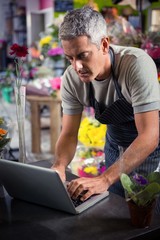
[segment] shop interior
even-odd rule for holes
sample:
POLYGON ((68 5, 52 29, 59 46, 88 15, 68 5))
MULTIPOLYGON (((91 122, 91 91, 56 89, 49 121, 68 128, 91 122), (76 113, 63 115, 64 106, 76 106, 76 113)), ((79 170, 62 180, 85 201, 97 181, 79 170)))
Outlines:
MULTIPOLYGON (((65 58, 61 44, 58 37, 58 33, 59 27, 63 20, 64 16, 67 11, 89 5, 101 13, 106 21, 110 43, 123 46, 131 46, 142 49, 149 54, 156 64, 157 70, 157 78, 160 82, 160 0, 49 0, 0 0, 0 7, 0 122, 0 158, 28 164, 37 164, 41 163, 45 167, 51 166, 54 161, 55 146, 61 130, 62 118, 62 113, 60 88, 63 74, 69 63, 65 58), (18 70, 11 52, 11 48, 14 43, 27 48, 28 53, 23 60, 22 65, 18 65, 18 70), (16 93, 17 72, 20 71, 19 77, 23 87, 22 98, 20 101, 16 93), (19 108, 19 101, 23 105, 19 108)), ((54 218, 48 209, 36 209, 32 206, 27 205, 20 205, 18 211, 10 213, 16 223, 9 220, 12 224, 8 233, 5 234, 6 224, 3 231, 0 231, 0 239, 4 239, 9 240, 12 233, 17 240, 21 239, 23 234, 22 230, 26 232, 26 239, 23 235, 24 239, 44 240, 53 239, 91 239, 97 226, 96 220, 91 220, 90 216, 94 219, 96 214, 104 208, 104 204, 90 215, 83 215, 85 224, 85 235, 81 230, 82 225, 80 217, 70 218, 66 215, 59 212, 53 212, 54 218), (71 232, 75 233, 75 229, 67 229, 75 225, 75 218, 77 222, 78 229, 76 234, 68 236, 71 232), (89 234, 87 228, 91 227, 91 221, 93 223, 92 234, 89 234), (52 231, 53 226, 51 224, 59 226, 52 231), (29 216, 28 211, 32 210, 32 216, 29 216), (21 211, 23 216, 23 225, 21 219, 21 211), (59 236, 60 232, 63 232, 63 237, 59 236), (62 224, 67 231, 63 231, 62 224), (63 222, 59 222, 62 218, 63 222)), ((105 134, 107 130, 107 126, 99 123, 94 117, 94 109, 85 107, 84 109, 79 132, 77 149, 74 158, 68 167, 68 171, 80 177, 94 177, 99 175, 106 170, 104 152, 105 134)), ((121 222, 116 219, 123 218, 123 213, 126 217, 128 213, 124 207, 124 203, 111 196, 111 199, 106 203, 108 208, 108 219, 111 221, 107 228, 107 232, 110 232, 107 238, 101 236, 100 230, 95 231, 96 235, 96 239, 156 239, 157 234, 160 234, 158 228, 159 220, 155 220, 154 234, 146 230, 142 231, 128 227, 126 223, 121 222), (119 234, 116 236, 116 230, 119 234), (112 205, 114 203, 113 212, 112 205)), ((105 224, 98 218, 98 225, 105 224)), ((17 206, 13 202, 14 211, 17 206)), ((0 206, 0 216, 3 213, 0 206)))

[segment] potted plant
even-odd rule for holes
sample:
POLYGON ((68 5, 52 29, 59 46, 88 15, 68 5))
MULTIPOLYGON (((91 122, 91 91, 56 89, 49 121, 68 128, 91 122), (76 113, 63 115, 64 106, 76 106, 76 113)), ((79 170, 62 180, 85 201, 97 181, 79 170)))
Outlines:
POLYGON ((156 201, 157 196, 160 194, 160 173, 158 172, 152 172, 146 177, 136 173, 136 174, 132 176, 128 176, 127 174, 123 173, 121 175, 120 179, 123 187, 125 191, 127 201, 131 217, 131 221, 134 226, 139 227, 146 227, 150 226, 152 218, 154 208, 156 201))

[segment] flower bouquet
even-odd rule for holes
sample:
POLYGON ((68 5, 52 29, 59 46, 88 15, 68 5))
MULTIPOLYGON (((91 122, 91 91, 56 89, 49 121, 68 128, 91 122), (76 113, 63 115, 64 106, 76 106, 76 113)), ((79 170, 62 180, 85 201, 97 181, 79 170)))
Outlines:
POLYGON ((106 169, 105 163, 104 159, 105 159, 103 150, 91 147, 86 147, 82 145, 77 146, 77 150, 74 158, 70 165, 71 167, 72 172, 80 177, 94 177, 99 175, 105 171, 106 169))
POLYGON ((89 117, 85 117, 81 122, 79 130, 78 137, 79 142, 83 144, 84 146, 98 148, 102 149, 104 147, 106 131, 107 129, 106 125, 102 124, 97 120, 94 117, 90 116, 89 117))
POLYGON ((106 127, 107 126, 102 124, 93 117, 91 116, 87 116, 89 117, 84 117, 82 121, 81 122, 78 135, 79 144, 74 158, 72 162, 71 163, 71 168, 73 172, 74 173, 81 177, 92 177, 100 175, 100 174, 106 170, 104 153, 103 149, 105 141, 106 127))
POLYGON ((143 49, 151 56, 154 61, 157 67, 158 75, 158 79, 160 82, 160 26, 155 33, 155 31, 150 31, 148 32, 143 40, 141 47, 143 49))
POLYGON ((7 137, 8 132, 7 127, 3 118, 0 117, 0 159, 3 153, 3 151, 6 145, 9 143, 10 139, 10 138, 7 137))
POLYGON ((132 222, 133 225, 139 227, 147 227, 151 224, 152 214, 156 200, 157 197, 160 193, 160 173, 158 172, 152 172, 146 177, 143 176, 136 173, 136 174, 130 177, 126 174, 122 172, 120 179, 126 195, 126 199, 128 203, 129 208, 132 222))

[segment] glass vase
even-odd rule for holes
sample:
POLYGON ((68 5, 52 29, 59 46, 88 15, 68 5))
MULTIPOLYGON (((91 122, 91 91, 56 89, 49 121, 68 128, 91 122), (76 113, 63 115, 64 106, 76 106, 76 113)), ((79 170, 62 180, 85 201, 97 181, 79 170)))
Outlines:
POLYGON ((19 144, 19 162, 25 163, 26 161, 26 154, 25 137, 25 113, 26 95, 26 88, 25 86, 21 86, 19 87, 15 86, 14 90, 15 94, 16 109, 17 121, 18 126, 19 144))

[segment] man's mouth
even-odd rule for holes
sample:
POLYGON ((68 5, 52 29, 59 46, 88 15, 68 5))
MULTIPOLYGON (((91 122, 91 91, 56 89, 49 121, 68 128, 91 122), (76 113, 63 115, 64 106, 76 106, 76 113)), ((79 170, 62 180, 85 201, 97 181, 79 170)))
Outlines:
POLYGON ((89 73, 86 71, 80 71, 79 70, 78 75, 84 77, 85 76, 89 76, 89 73))

